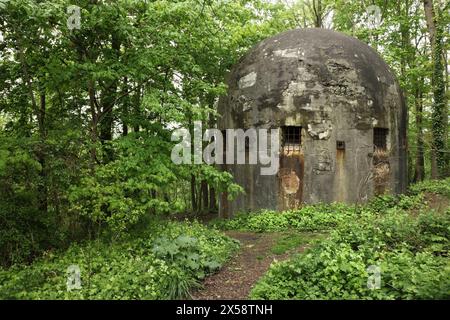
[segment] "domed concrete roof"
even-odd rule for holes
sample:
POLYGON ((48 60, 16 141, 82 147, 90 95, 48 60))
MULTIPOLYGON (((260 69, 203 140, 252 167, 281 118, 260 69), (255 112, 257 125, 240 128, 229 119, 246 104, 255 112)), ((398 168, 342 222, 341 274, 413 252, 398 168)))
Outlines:
POLYGON ((367 120, 358 123, 362 129, 372 128, 369 119, 383 118, 382 114, 389 108, 404 108, 400 89, 388 66, 375 50, 359 40, 338 32, 324 29, 296 29, 281 33, 263 41, 249 51, 232 70, 228 78, 228 97, 220 99, 219 110, 224 116, 223 127, 240 127, 281 125, 289 114, 302 112, 305 117, 310 110, 323 108, 333 113, 342 104, 351 103, 344 109, 355 108, 354 113, 366 113, 361 117, 367 120))

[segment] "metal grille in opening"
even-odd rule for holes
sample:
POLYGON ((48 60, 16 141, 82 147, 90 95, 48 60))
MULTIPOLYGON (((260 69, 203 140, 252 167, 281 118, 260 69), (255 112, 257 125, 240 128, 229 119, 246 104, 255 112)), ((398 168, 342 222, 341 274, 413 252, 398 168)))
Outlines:
POLYGON ((337 150, 345 150, 345 142, 343 141, 336 141, 336 144, 337 150))
POLYGON ((283 149, 286 151, 296 151, 300 150, 301 140, 301 127, 297 126, 284 126, 286 127, 282 127, 282 137, 283 149))
POLYGON ((384 150, 388 149, 387 148, 387 139, 388 129, 382 128, 374 128, 373 135, 373 140, 374 148, 384 150))

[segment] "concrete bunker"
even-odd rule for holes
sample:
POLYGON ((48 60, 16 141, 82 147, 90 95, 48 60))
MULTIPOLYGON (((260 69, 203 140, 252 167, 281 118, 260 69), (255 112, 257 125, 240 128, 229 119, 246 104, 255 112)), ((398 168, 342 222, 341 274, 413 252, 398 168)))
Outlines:
POLYGON ((374 50, 359 40, 337 32, 321 29, 297 29, 285 32, 263 41, 248 52, 232 70, 228 77, 228 93, 219 100, 219 129, 258 128, 279 130, 280 143, 278 175, 270 176, 260 176, 259 164, 224 165, 223 169, 229 171, 246 192, 233 201, 228 201, 224 195, 220 202, 220 214, 226 217, 238 211, 265 209, 285 210, 299 207, 303 204, 338 201, 347 203, 364 202, 379 193, 403 193, 406 188, 406 110, 404 100, 398 83, 387 65, 374 50))

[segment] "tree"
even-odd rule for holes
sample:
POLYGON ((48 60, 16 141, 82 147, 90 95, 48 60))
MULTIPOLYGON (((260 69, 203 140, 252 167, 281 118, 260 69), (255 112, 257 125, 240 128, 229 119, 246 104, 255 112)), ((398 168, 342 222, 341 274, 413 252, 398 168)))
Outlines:
POLYGON ((438 8, 438 14, 435 13, 435 6, 432 0, 423 0, 424 8, 429 36, 432 49, 433 73, 432 81, 433 87, 432 122, 432 131, 433 135, 432 146, 432 178, 444 177, 447 173, 449 160, 446 148, 447 139, 448 107, 446 103, 445 91, 446 85, 444 74, 444 65, 443 60, 444 56, 443 33, 443 27, 440 19, 441 15, 438 8))

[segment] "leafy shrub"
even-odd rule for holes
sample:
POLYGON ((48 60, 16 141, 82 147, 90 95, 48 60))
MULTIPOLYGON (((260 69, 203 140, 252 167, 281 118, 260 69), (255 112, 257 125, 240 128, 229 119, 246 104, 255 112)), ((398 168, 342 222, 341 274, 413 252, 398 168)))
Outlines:
POLYGON ((394 207, 381 213, 363 209, 358 216, 346 220, 333 231, 329 239, 312 248, 305 254, 297 256, 290 260, 272 265, 269 271, 256 285, 251 293, 251 297, 257 299, 431 299, 450 298, 450 265, 448 261, 450 238, 449 226, 450 212, 442 214, 431 211, 414 216, 398 208, 394 207), (367 286, 368 275, 367 268, 372 265, 381 266, 381 289, 371 291, 367 286))
POLYGON ((255 213, 246 214, 242 213, 229 220, 220 220, 213 223, 215 227, 226 230, 235 230, 259 232, 265 232, 284 231, 290 228, 305 231, 318 231, 331 229, 356 214, 355 206, 335 203, 333 204, 320 204, 303 207, 299 209, 281 212, 265 210, 255 213))
POLYGON ((428 249, 436 253, 436 254, 447 255, 450 250, 450 208, 448 208, 446 212, 441 214, 426 213, 420 214, 418 220, 418 232, 423 240, 427 244, 428 249))
MULTIPOLYGON (((84 220, 75 214, 67 215, 67 205, 63 195, 71 181, 75 181, 70 165, 54 157, 54 153, 67 154, 72 153, 69 145, 64 152, 57 150, 51 145, 42 146, 40 141, 31 137, 19 137, 13 136, 6 132, 0 132, 0 266, 9 266, 13 264, 30 262, 34 257, 53 247, 64 247, 68 243, 84 235, 84 220), (49 152, 45 162, 46 166, 53 170, 45 170, 37 157, 39 148, 46 148, 49 152)), ((60 139, 63 144, 67 136, 60 139)))
POLYGON ((213 224, 217 228, 225 230, 234 230, 260 232, 267 232, 284 231, 289 228, 301 231, 323 231, 330 230, 356 219, 365 214, 370 214, 374 215, 385 212, 391 209, 398 210, 405 210, 414 209, 421 210, 425 208, 424 195, 421 193, 413 195, 401 195, 397 196, 389 195, 385 195, 375 198, 366 205, 349 205, 340 203, 308 205, 298 209, 280 212, 268 210, 263 210, 259 212, 249 213, 241 213, 229 220, 222 220, 214 221, 213 224))
POLYGON ((272 266, 268 272, 257 284, 251 292, 251 298, 260 299, 355 299, 362 295, 368 295, 372 293, 367 288, 365 284, 368 275, 366 271, 366 265, 363 256, 354 251, 350 246, 344 243, 337 244, 327 241, 320 244, 306 254, 298 256, 289 261, 279 263, 272 266))
POLYGON ((386 294, 396 299, 450 299, 450 266, 447 259, 435 256, 429 252, 422 252, 414 253, 406 248, 400 248, 391 252, 387 253, 381 262, 382 277, 383 285, 381 291, 386 294))
POLYGON ((440 180, 429 180, 423 181, 413 185, 410 187, 410 191, 416 194, 423 192, 428 192, 440 194, 450 198, 450 178, 446 178, 448 179, 440 180))
POLYGON ((416 193, 418 194, 406 195, 403 194, 399 195, 384 195, 378 196, 373 199, 368 203, 367 208, 373 211, 378 212, 383 212, 387 210, 387 209, 396 208, 407 210, 410 209, 419 209, 423 208, 426 204, 423 193, 416 193))
POLYGON ((450 269, 447 261, 442 258, 437 258, 428 252, 413 253, 406 248, 402 248, 389 252, 378 253, 372 250, 355 250, 345 243, 335 243, 331 241, 327 241, 310 250, 307 254, 300 255, 290 260, 272 265, 268 272, 256 285, 251 293, 251 298, 256 299, 431 299, 450 298, 450 269), (380 266, 381 274, 381 288, 377 290, 369 289, 367 285, 369 275, 367 268, 372 265, 380 266))
POLYGON ((189 294, 189 290, 205 275, 215 270, 223 264, 237 247, 236 242, 213 230, 209 230, 197 223, 158 223, 159 232, 153 235, 147 235, 135 240, 120 244, 110 244, 98 242, 90 242, 83 246, 75 244, 63 253, 49 253, 43 258, 38 260, 30 266, 15 266, 7 270, 0 270, 0 298, 7 299, 171 299, 185 297, 189 294), (78 265, 81 271, 82 289, 67 291, 66 283, 67 279, 66 269, 71 265, 78 265))
MULTIPOLYGON (((89 170, 83 173, 80 183, 70 189, 71 210, 92 221, 97 224, 105 224, 109 229, 118 234, 124 233, 139 222, 148 213, 157 214, 179 213, 186 209, 180 201, 174 201, 167 195, 184 180, 189 181, 194 172, 198 178, 207 182, 219 192, 226 190, 231 198, 244 190, 238 185, 233 183, 233 176, 227 172, 222 172, 212 166, 198 166, 178 165, 173 163, 170 156, 173 144, 170 140, 154 140, 154 133, 134 132, 119 138, 109 143, 109 147, 114 150, 115 158, 107 163, 97 167, 94 173, 89 170)), ((154 128, 161 137, 168 136, 162 128, 154 128)))
POLYGON ((116 140, 109 144, 109 148, 115 152, 115 159, 103 165, 96 168, 95 172, 87 171, 83 173, 80 183, 71 188, 69 198, 72 205, 72 210, 88 218, 96 223, 105 223, 117 233, 126 231, 128 227, 135 224, 144 216, 149 213, 166 213, 170 211, 179 209, 166 199, 152 196, 155 192, 164 192, 176 182, 176 169, 168 156, 171 146, 171 142, 151 139, 151 134, 139 133, 134 133, 116 140))
MULTIPOLYGON (((197 279, 203 279, 205 275, 218 269, 229 256, 230 247, 233 242, 224 236, 214 231, 210 231, 203 234, 198 232, 194 232, 182 225, 178 225, 170 224, 167 231, 161 236, 156 239, 151 250, 155 256, 168 262, 173 265, 183 266, 186 272, 191 273, 197 279), (179 228, 183 230, 180 234, 179 228)), ((200 230, 207 230, 196 222, 188 225, 195 226, 200 230)))
POLYGON ((319 231, 332 229, 358 214, 357 207, 340 203, 335 203, 331 204, 319 204, 310 206, 306 206, 300 209, 286 212, 289 216, 290 226, 298 230, 307 231, 319 231))
POLYGON ((251 297, 257 299, 409 299, 450 298, 450 272, 448 260, 448 254, 450 246, 450 208, 444 213, 435 212, 426 208, 427 203, 423 192, 428 191, 446 194, 449 185, 448 180, 422 183, 419 187, 413 187, 410 195, 384 195, 373 199, 367 205, 353 206, 339 204, 306 206, 300 209, 283 212, 267 211, 251 214, 241 214, 228 221, 216 223, 218 228, 264 232, 271 231, 283 231, 288 228, 301 231, 313 231, 328 230, 332 232, 329 239, 312 248, 308 253, 294 257, 289 261, 274 264, 267 273, 256 285, 251 293, 251 297), (370 290, 367 286, 368 274, 367 267, 373 265, 380 266, 382 274, 382 288, 378 290, 370 290))

